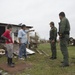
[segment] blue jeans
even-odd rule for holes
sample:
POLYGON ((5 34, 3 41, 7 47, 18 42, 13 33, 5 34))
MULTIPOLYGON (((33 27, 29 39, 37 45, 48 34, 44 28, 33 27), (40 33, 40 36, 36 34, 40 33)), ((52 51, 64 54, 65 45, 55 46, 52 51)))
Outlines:
POLYGON ((19 58, 22 58, 23 54, 25 58, 27 57, 26 50, 26 44, 24 43, 22 43, 19 48, 19 58))

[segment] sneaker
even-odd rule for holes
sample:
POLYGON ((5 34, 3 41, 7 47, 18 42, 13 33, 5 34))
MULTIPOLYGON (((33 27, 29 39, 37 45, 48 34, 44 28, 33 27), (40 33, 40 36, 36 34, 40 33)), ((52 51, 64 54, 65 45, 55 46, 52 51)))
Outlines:
POLYGON ((24 60, 24 58, 19 58, 19 60, 24 60))

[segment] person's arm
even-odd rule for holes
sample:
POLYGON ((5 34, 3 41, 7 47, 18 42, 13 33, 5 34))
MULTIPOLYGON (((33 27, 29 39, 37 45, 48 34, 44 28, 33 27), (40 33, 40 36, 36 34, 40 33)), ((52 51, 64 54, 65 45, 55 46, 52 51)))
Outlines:
POLYGON ((21 43, 22 34, 20 30, 18 33, 18 37, 19 43, 20 45, 21 43))
POLYGON ((55 28, 54 31, 54 39, 56 39, 57 35, 57 28, 55 28))
POLYGON ((64 34, 66 26, 66 19, 63 19, 60 23, 59 30, 60 28, 58 35, 59 33, 59 38, 62 39, 60 38, 64 38, 64 34))
POLYGON ((21 43, 21 38, 18 38, 19 42, 20 45, 21 43))
POLYGON ((60 27, 60 32, 58 33, 63 34, 64 33, 66 25, 66 19, 65 19, 63 20, 62 21, 60 27))
POLYGON ((2 35, 1 37, 6 40, 8 40, 8 38, 6 38, 6 37, 2 35))
POLYGON ((32 32, 36 30, 26 30, 27 34, 28 32, 32 32))
POLYGON ((53 38, 52 42, 55 42, 55 40, 57 36, 57 28, 54 28, 53 31, 53 38))
POLYGON ((3 39, 8 40, 9 40, 7 37, 8 33, 6 30, 1 36, 3 39))

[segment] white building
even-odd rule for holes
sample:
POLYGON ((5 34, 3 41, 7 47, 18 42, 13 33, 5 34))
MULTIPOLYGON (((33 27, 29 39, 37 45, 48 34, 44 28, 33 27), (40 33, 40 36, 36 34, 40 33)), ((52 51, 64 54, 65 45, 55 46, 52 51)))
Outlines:
MULTIPOLYGON (((15 40, 18 41, 17 34, 18 30, 22 27, 20 25, 12 24, 9 25, 12 25, 12 37, 14 42, 15 40)), ((4 41, 5 40, 1 38, 1 36, 5 31, 7 29, 7 25, 9 24, 6 23, 0 23, 0 43, 6 42, 4 41)), ((27 26, 27 28, 28 30, 34 27, 30 26, 27 26)), ((28 34, 28 40, 30 40, 29 33, 28 34)))

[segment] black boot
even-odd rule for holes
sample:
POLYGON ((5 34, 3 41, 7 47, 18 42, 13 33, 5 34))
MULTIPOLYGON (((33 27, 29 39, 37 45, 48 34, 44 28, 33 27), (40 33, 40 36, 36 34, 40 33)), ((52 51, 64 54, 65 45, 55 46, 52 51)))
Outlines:
POLYGON ((7 60, 7 64, 10 65, 10 58, 8 56, 7 60))
POLYGON ((12 63, 12 58, 8 58, 8 64, 10 67, 14 67, 14 63, 12 63))
POLYGON ((15 65, 16 64, 12 62, 12 58, 10 58, 11 64, 15 65))

